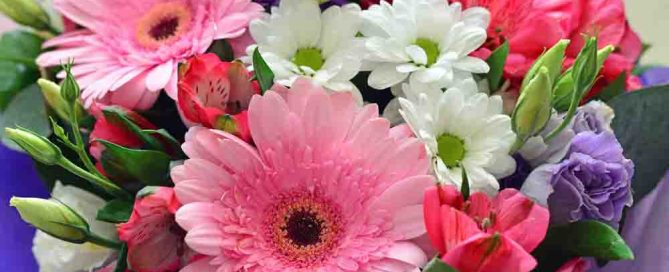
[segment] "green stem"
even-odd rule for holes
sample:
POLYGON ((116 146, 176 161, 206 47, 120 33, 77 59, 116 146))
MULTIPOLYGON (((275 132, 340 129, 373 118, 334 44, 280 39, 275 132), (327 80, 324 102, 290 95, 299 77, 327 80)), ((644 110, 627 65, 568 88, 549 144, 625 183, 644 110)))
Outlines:
POLYGON ((71 111, 70 118, 72 131, 75 139, 76 151, 80 159, 84 164, 88 171, 93 173, 99 177, 104 177, 98 170, 93 163, 87 153, 86 150, 81 133, 79 129, 78 116, 78 111, 77 113, 79 107, 73 102, 70 113, 71 111))
POLYGON ((110 181, 106 179, 93 174, 81 168, 75 164, 63 157, 62 157, 58 164, 60 166, 74 174, 80 177, 89 181, 93 184, 100 187, 105 191, 108 192, 114 196, 125 199, 131 199, 130 195, 122 189, 110 181))
POLYGON ((121 249, 122 245, 120 242, 114 241, 108 239, 95 234, 91 232, 87 237, 87 241, 100 246, 106 247, 112 249, 117 249, 115 250, 121 249))
POLYGON ((525 140, 519 139, 521 138, 516 138, 516 139, 511 149, 511 152, 509 153, 513 154, 517 152, 518 150, 522 148, 525 143, 525 140))

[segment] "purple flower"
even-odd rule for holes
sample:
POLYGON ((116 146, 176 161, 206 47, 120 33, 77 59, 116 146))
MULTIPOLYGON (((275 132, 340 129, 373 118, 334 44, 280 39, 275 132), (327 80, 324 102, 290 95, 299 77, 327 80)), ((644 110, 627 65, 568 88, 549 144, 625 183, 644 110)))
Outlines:
POLYGON ((579 107, 574 119, 572 129, 576 134, 587 131, 591 131, 598 134, 605 131, 612 132, 610 124, 614 116, 614 110, 603 102, 599 101, 592 101, 580 107, 579 107))
POLYGON ((561 163, 543 165, 532 172, 523 186, 522 191, 540 203, 548 206, 550 211, 552 224, 562 224, 585 219, 592 219, 606 222, 617 228, 624 207, 632 204, 630 185, 634 167, 632 161, 627 159, 623 155, 623 151, 614 134, 606 131, 599 134, 587 131, 580 133, 574 137, 569 150, 565 159, 561 163))

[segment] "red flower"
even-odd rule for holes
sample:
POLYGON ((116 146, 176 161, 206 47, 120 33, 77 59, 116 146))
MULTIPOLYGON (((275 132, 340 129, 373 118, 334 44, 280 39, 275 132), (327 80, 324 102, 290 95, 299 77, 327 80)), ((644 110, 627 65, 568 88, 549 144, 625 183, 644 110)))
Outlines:
POLYGON ((544 238, 548 227, 549 219, 549 213, 547 209, 536 204, 516 190, 512 189, 502 190, 492 201, 485 193, 474 193, 466 202, 454 186, 432 187, 425 193, 424 204, 425 223, 429 238, 433 245, 439 252, 444 261, 462 272, 485 272, 489 271, 506 272, 520 272, 532 270, 536 265, 536 260, 528 253, 536 248, 544 238))
POLYGON ((128 262, 133 271, 142 272, 161 272, 176 271, 186 264, 190 251, 184 243, 185 232, 176 224, 174 214, 181 205, 176 198, 172 188, 162 187, 157 187, 150 194, 137 198, 134 205, 132 214, 128 222, 118 225, 117 229, 120 240, 126 242, 128 247, 128 262))
MULTIPOLYGON (((90 110, 92 115, 97 119, 89 138, 90 146, 89 152, 96 160, 100 160, 104 146, 96 140, 103 140, 122 146, 130 148, 137 148, 142 147, 142 142, 139 137, 129 130, 125 125, 106 118, 102 111, 105 106, 98 104, 93 104, 90 110)), ((138 114, 132 111, 118 107, 117 108, 122 110, 127 118, 138 126, 143 129, 156 129, 157 127, 138 114)))
POLYGON ((244 65, 238 62, 223 62, 214 54, 206 54, 189 59, 180 72, 180 77, 178 87, 178 105, 186 121, 207 127, 223 130, 234 134, 245 140, 250 141, 246 120, 246 110, 253 95, 259 93, 257 82, 251 80, 251 74, 245 69, 244 65))
POLYGON ((587 271, 590 267, 590 263, 586 260, 582 258, 574 258, 563 265, 555 272, 583 272, 587 271))

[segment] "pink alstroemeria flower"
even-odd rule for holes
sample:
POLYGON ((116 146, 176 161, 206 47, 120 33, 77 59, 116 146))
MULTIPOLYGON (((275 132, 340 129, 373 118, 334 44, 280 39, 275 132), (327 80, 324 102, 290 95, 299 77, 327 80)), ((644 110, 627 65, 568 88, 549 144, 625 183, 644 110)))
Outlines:
POLYGON ((252 96, 259 93, 259 87, 256 81, 251 81, 252 75, 240 62, 222 62, 216 54, 204 54, 191 59, 181 68, 178 87, 178 106, 186 122, 199 124, 205 127, 223 130, 236 135, 246 141, 250 141, 250 134, 247 123, 247 110, 252 96))
POLYGON ((175 221, 175 212, 181 205, 177 199, 172 188, 164 187, 157 187, 145 196, 138 197, 134 205, 132 214, 128 222, 121 224, 117 228, 120 240, 126 242, 128 247, 128 264, 133 271, 142 272, 161 272, 176 271, 186 264, 190 251, 184 243, 185 231, 179 227, 175 221))
POLYGON ((547 209, 536 204, 515 189, 507 189, 502 191, 493 199, 483 193, 473 193, 466 202, 454 186, 441 186, 432 188, 425 192, 424 205, 424 215, 426 227, 430 240, 445 262, 462 272, 522 272, 532 270, 537 264, 536 260, 529 254, 544 238, 549 224, 549 213, 547 209))

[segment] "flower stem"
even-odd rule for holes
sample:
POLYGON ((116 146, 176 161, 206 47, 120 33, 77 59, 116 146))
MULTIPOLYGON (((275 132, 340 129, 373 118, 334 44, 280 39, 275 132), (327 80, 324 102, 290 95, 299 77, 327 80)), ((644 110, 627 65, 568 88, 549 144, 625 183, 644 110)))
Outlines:
POLYGON ((87 237, 87 241, 100 246, 112 249, 121 249, 122 245, 120 242, 114 241, 108 239, 95 234, 91 232, 87 237))
POLYGON ((93 184, 101 188, 105 191, 117 197, 125 199, 131 199, 131 196, 125 191, 110 181, 106 179, 93 174, 81 168, 75 164, 63 157, 58 163, 63 168, 80 177, 89 181, 93 184))
POLYGON ((84 164, 88 171, 93 173, 99 177, 104 177, 98 170, 93 163, 87 153, 79 127, 78 118, 78 111, 79 107, 73 102, 71 109, 70 119, 72 131, 75 141, 76 151, 80 159, 84 164))

